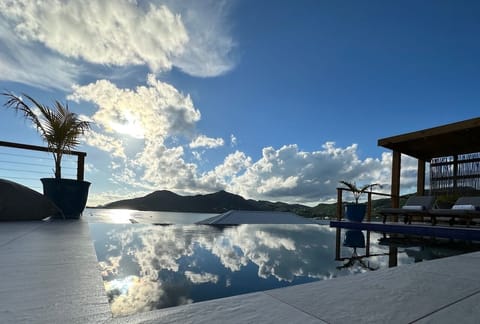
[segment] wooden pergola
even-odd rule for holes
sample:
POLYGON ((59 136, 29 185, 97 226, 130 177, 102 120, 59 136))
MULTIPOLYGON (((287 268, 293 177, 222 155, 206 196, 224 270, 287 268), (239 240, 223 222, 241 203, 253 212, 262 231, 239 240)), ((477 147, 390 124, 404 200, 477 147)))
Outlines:
POLYGON ((480 169, 480 155, 463 157, 466 154, 476 153, 480 152, 480 118, 475 118, 454 123, 395 136, 381 139, 378 140, 378 145, 393 150, 392 163, 392 177, 391 184, 392 206, 399 207, 400 184, 401 158, 401 154, 405 154, 418 160, 417 184, 417 195, 425 195, 425 176, 426 162, 431 163, 431 169, 434 166, 448 170, 450 174, 441 179, 456 187, 458 181, 475 178, 479 180, 480 174, 475 170, 466 174, 459 171, 459 165, 473 164, 480 169))

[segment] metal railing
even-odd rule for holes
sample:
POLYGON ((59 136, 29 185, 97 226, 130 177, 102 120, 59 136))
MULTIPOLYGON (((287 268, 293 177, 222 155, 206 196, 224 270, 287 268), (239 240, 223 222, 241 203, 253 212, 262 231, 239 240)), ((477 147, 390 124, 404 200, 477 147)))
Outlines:
MULTIPOLYGON (((54 172, 54 164, 52 152, 48 147, 10 142, 0 141, 0 178, 5 178, 25 185, 34 189, 39 189, 35 185, 31 185, 29 182, 37 180, 43 177, 53 176, 54 172), (19 151, 30 151, 27 153, 23 153, 19 151)), ((86 153, 77 151, 64 151, 64 157, 62 160, 62 169, 65 170, 64 175, 67 178, 74 178, 78 180, 84 180, 85 166, 85 161, 86 153)))
MULTIPOLYGON (((366 192, 367 196, 367 206, 366 219, 369 223, 371 221, 372 211, 372 195, 376 195, 385 197, 396 198, 397 202, 399 197, 394 196, 390 194, 383 193, 377 192, 369 191, 366 192)), ((344 213, 343 198, 343 191, 352 192, 352 190, 345 188, 337 188, 337 199, 336 214, 337 220, 341 221, 344 213)), ((335 256, 336 260, 343 260, 340 254, 341 238, 341 228, 336 228, 336 249, 335 256)), ((397 264, 397 247, 390 247, 388 255, 389 255, 389 267, 396 266, 397 264)), ((367 231, 365 253, 364 257, 368 257, 373 256, 370 252, 370 231, 367 231)), ((393 208, 395 203, 392 199, 392 206, 393 208)), ((395 216, 395 221, 398 221, 398 216, 395 216)))
MULTIPOLYGON (((344 191, 351 192, 353 191, 347 188, 337 188, 337 199, 336 214, 337 220, 341 220, 343 216, 344 207, 343 204, 343 193, 344 191)), ((396 197, 390 194, 370 191, 364 193, 368 194, 367 195, 367 204, 366 219, 367 221, 371 221, 372 211, 372 195, 384 196, 385 197, 395 198, 396 197)))

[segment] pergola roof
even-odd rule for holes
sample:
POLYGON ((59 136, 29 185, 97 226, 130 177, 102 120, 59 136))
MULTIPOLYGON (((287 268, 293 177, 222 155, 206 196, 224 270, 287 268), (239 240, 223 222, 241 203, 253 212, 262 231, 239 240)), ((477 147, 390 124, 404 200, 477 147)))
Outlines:
POLYGON ((476 118, 445 125, 404 134, 378 140, 378 145, 413 157, 421 160, 428 161, 432 158, 437 157, 450 156, 469 153, 480 152, 480 118, 476 118))

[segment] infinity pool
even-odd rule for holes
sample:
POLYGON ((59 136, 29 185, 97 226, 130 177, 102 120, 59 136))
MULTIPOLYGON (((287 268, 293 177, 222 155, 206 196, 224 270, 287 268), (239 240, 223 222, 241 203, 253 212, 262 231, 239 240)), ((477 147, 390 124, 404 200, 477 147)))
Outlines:
POLYGON ((138 224, 109 224, 89 223, 113 316, 119 316, 252 292, 260 291, 369 271, 394 265, 401 265, 434 258, 459 254, 480 249, 477 244, 464 244, 445 241, 404 240, 400 237, 390 237, 382 234, 357 231, 341 232, 324 225, 246 225, 217 227, 206 225, 175 225, 161 226, 138 224))

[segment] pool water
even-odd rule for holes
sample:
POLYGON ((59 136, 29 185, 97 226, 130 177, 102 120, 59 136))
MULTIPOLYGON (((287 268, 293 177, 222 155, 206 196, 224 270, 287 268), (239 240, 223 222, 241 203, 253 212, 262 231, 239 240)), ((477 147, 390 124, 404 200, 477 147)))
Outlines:
POLYGON ((430 241, 406 239, 398 235, 391 237, 387 235, 357 231, 342 231, 331 228, 327 225, 244 225, 219 227, 208 225, 177 225, 159 226, 143 224, 111 224, 89 223, 107 294, 114 317, 207 300, 305 283, 358 273, 435 258, 459 254, 480 249, 476 243, 460 244, 438 240, 430 241))

